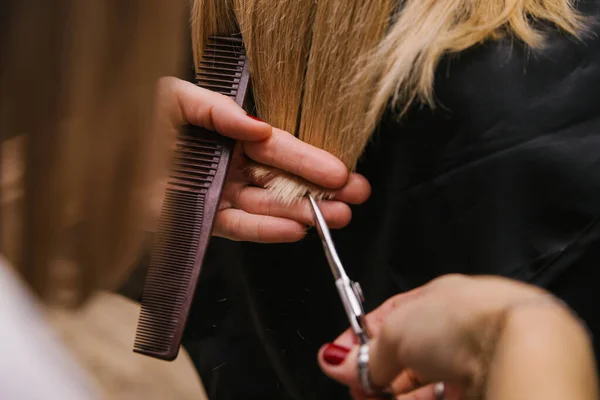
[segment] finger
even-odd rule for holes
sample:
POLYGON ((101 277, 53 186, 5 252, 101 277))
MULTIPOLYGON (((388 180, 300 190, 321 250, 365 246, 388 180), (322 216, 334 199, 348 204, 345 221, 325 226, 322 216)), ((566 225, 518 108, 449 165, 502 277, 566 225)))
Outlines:
POLYGON ((273 127, 273 133, 265 140, 257 142, 246 142, 243 146, 245 155, 258 163, 273 167, 303 178, 316 185, 331 189, 340 189, 348 182, 349 173, 347 167, 338 159, 329 153, 323 150, 303 142, 289 133, 273 127))
POLYGON ((306 234, 306 227, 297 222, 287 219, 261 215, 256 215, 248 213, 242 210, 231 208, 218 212, 215 218, 215 228, 213 232, 214 235, 237 241, 247 241, 259 243, 280 243, 295 242, 301 240, 306 234))
POLYGON ((358 378, 357 361, 357 357, 359 346, 357 345, 350 348, 344 348, 340 346, 327 344, 318 351, 318 362, 320 367, 325 374, 331 378, 351 388, 356 388, 360 389, 360 384, 358 378))
MULTIPOLYGON (((389 387, 392 382, 402 371, 405 367, 399 362, 398 350, 401 340, 401 336, 395 335, 389 335, 376 337, 370 342, 369 351, 369 368, 370 374, 374 387, 383 389, 389 387)), ((332 345, 326 345, 321 348, 318 355, 319 364, 323 372, 331 378, 347 386, 360 388, 360 383, 358 377, 357 359, 359 346, 356 345, 352 347, 345 357, 343 358, 344 350, 339 348, 336 343, 333 348, 338 355, 337 358, 332 356, 332 345)), ((393 333, 398 332, 394 330, 393 333)))
POLYGON ((399 394, 404 393, 408 393, 418 389, 424 386, 428 382, 424 382, 420 379, 417 376, 411 369, 404 369, 393 381, 390 385, 390 392, 399 394))
MULTIPOLYGON (((435 389, 435 385, 428 385, 411 391, 407 393, 397 396, 397 400, 436 400, 435 389)), ((444 400, 450 400, 448 397, 444 396, 444 400)))
POLYGON ((362 204, 371 196, 371 188, 369 183, 366 178, 361 175, 352 172, 349 177, 348 181, 344 187, 335 193, 334 199, 350 204, 362 204))
MULTIPOLYGON (((422 295, 424 291, 424 287, 419 287, 419 288, 394 296, 388 299, 377 308, 366 315, 366 323, 371 337, 375 337, 380 334, 380 330, 384 322, 390 313, 400 306, 409 302, 422 295)), ((334 343, 349 348, 359 343, 357 337, 351 329, 348 329, 334 340, 334 343)))
MULTIPOLYGON (((421 386, 415 386, 415 388, 405 392, 397 391, 393 385, 391 389, 390 387, 389 393, 393 393, 396 400, 437 400, 435 397, 434 385, 430 385, 425 387, 421 386), (432 393, 434 397, 432 398, 432 393)), ((351 388, 350 391, 351 397, 355 400, 381 400, 381 397, 367 397, 361 388, 351 388)), ((464 398, 462 397, 458 397, 453 394, 458 392, 454 390, 451 391, 445 390, 445 395, 444 400, 456 400, 464 398), (449 393, 453 393, 451 397, 448 396, 449 393)))
MULTIPOLYGON (((412 371, 406 368, 389 386, 386 391, 395 395, 399 395, 398 398, 405 398, 403 395, 417 391, 425 386, 425 385, 421 383, 412 371)), ((352 391, 358 397, 365 398, 365 394, 363 392, 361 388, 353 388, 352 391)), ((416 393, 419 395, 428 394, 428 391, 421 391, 416 393)))
MULTIPOLYGON (((397 400, 437 400, 435 392, 435 384, 431 384, 419 388, 405 394, 397 396, 397 400)), ((459 385, 449 383, 445 383, 444 388, 445 386, 443 398, 445 400, 460 400, 465 398, 466 391, 459 385)))
MULTIPOLYGON (((269 195, 267 190, 255 187, 246 187, 237 191, 233 197, 233 202, 234 206, 252 214, 259 215, 266 215, 294 220, 304 225, 313 225, 314 221, 313 214, 308 200, 304 199, 298 202, 288 205, 269 195)), ((323 201, 318 204, 328 224, 331 228, 338 229, 344 227, 350 222, 352 214, 349 206, 339 201, 323 201)))
POLYGON ((267 139, 271 135, 272 127, 266 123, 250 118, 245 111, 231 99, 223 95, 197 86, 191 83, 172 77, 161 78, 159 85, 159 105, 166 108, 172 124, 177 127, 188 124, 204 127, 234 139, 248 141, 258 141, 267 139))

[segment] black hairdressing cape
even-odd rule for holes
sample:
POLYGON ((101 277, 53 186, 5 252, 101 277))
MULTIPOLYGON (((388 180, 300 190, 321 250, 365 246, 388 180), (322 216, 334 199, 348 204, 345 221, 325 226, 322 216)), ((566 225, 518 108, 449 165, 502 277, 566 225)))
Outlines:
MULTIPOLYGON (((483 45, 442 61, 434 87, 439 106, 434 110, 416 107, 400 123, 391 115, 384 118, 358 169, 370 182, 374 191, 368 203, 354 208, 351 225, 333 235, 349 275, 362 283, 370 310, 392 295, 412 289, 444 273, 497 274, 544 286, 565 300, 587 323, 594 336, 600 336, 600 60, 600 38, 590 37, 582 43, 553 31, 546 50, 533 52, 509 39, 483 45)), ((319 347, 349 327, 320 244, 313 233, 299 244, 261 245, 213 240, 210 260, 203 273, 185 343, 201 375, 211 400, 254 399, 348 399, 348 391, 322 375, 315 360, 319 347)), ((599 14, 600 0, 579 2, 586 14, 599 14)))

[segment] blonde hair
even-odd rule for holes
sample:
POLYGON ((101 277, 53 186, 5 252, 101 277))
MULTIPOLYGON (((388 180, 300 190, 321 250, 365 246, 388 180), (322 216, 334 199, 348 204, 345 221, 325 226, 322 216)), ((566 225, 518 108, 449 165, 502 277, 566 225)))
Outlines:
MULTIPOLYGON (((50 2, 42 0, 9 0, 2 3, 0 12, 6 20, 3 26, 0 71, 0 138, 23 135, 23 153, 19 163, 24 166, 17 232, 8 232, 3 225, 3 236, 18 235, 17 248, 8 249, 4 240, 1 248, 27 283, 45 300, 78 304, 97 288, 113 287, 124 276, 135 259, 141 238, 150 180, 150 166, 160 147, 167 148, 152 131, 155 85, 160 76, 177 72, 180 66, 185 20, 185 5, 162 0, 102 1, 61 0, 50 2)), ((7 208, 3 197, 3 212, 7 208)))
MULTIPOLYGON (((534 48, 543 47, 544 34, 535 26, 540 22, 551 23, 568 34, 577 36, 585 24, 583 18, 574 8, 570 0, 353 0, 281 0, 274 2, 255 0, 194 0, 192 14, 192 37, 196 64, 200 58, 208 35, 241 31, 248 50, 258 114, 264 120, 294 134, 304 141, 327 150, 341 159, 350 169, 354 168, 381 116, 390 102, 402 115, 416 101, 431 106, 435 105, 433 84, 436 68, 442 56, 449 53, 456 53, 483 42, 509 35, 534 48)), ((270 176, 269 188, 283 201, 294 201, 309 191, 326 196, 324 191, 298 179, 262 166, 254 166, 253 173, 258 177, 270 176)))

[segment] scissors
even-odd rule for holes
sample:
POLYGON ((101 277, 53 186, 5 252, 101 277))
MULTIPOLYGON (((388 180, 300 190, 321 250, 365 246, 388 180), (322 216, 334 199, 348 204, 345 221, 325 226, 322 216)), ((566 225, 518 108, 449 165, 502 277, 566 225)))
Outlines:
POLYGON ((310 194, 307 194, 313 211, 316 229, 322 242, 329 265, 333 274, 338 292, 341 299, 352 329, 360 342, 359 354, 357 358, 359 380, 363 389, 366 393, 370 394, 379 399, 386 400, 396 399, 393 393, 386 391, 380 391, 374 390, 371 380, 368 367, 369 356, 368 355, 370 338, 366 323, 366 317, 363 306, 364 298, 362 290, 358 282, 352 281, 346 273, 340 260, 331 237, 329 229, 320 209, 314 197, 310 194))
POLYGON ((367 344, 370 339, 366 323, 366 318, 363 306, 364 298, 362 290, 358 282, 354 282, 348 277, 336 251, 328 226, 318 205, 314 197, 310 194, 307 194, 313 211, 316 228, 323 245, 328 262, 334 277, 336 286, 352 329, 358 338, 361 345, 367 344))

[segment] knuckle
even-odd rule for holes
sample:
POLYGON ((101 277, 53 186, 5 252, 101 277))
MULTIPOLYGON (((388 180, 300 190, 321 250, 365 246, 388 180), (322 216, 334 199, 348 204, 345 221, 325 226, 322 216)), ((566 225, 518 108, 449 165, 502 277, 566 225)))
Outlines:
POLYGON ((217 93, 217 95, 215 99, 215 103, 217 107, 217 109, 227 110, 233 107, 237 108, 238 106, 236 102, 232 99, 224 95, 220 94, 217 93))
POLYGON ((228 218, 227 217, 223 212, 219 212, 217 215, 215 222, 215 226, 213 232, 214 235, 220 237, 229 238, 228 222, 228 218))
POLYGON ((221 236, 233 240, 238 240, 244 237, 241 230, 243 221, 240 217, 234 214, 233 215, 229 214, 221 218, 218 225, 219 225, 221 236))
POLYGON ((278 157, 281 138, 281 134, 274 134, 266 141, 264 148, 264 157, 266 162, 270 164, 274 164, 278 157))
POLYGON ((241 216, 237 216, 234 220, 234 222, 232 225, 232 235, 239 236, 243 236, 243 219, 241 216))
POLYGON ((309 166, 307 161, 308 159, 304 153, 300 152, 297 156, 297 169, 296 174, 302 176, 306 175, 308 170, 309 170, 309 166))
POLYGON ((200 122, 203 127, 210 130, 214 130, 213 114, 214 114, 215 107, 214 103, 209 104, 207 109, 205 109, 205 105, 199 104, 196 107, 194 112, 195 114, 195 119, 200 122))
POLYGON ((222 230, 224 234, 228 237, 234 237, 235 227, 236 222, 235 218, 231 217, 227 217, 226 219, 225 217, 221 225, 222 230))
POLYGON ((258 196, 257 203, 257 208, 259 213, 263 215, 273 215, 273 203, 272 199, 271 199, 263 193, 258 196))
POLYGON ((257 221, 256 226, 256 241, 258 242, 262 242, 265 240, 266 236, 265 237, 266 233, 265 221, 264 217, 262 217, 257 221))
POLYGON ((243 204, 245 201, 245 196, 246 188, 235 188, 230 191, 230 195, 231 201, 236 207, 243 208, 243 204))
POLYGON ((231 98, 224 95, 221 95, 222 98, 224 102, 224 106, 225 105, 229 107, 233 107, 237 108, 239 107, 237 103, 231 98))
POLYGON ((440 276, 433 279, 429 284, 432 287, 445 287, 450 286, 464 282, 467 278, 465 275, 457 273, 451 273, 444 275, 440 276))
POLYGON ((382 325, 378 338, 381 347, 387 351, 394 350, 396 349, 396 329, 395 325, 387 322, 382 325))
POLYGON ((302 223, 306 225, 313 226, 315 223, 312 210, 310 205, 309 202, 304 199, 303 199, 301 203, 298 205, 302 208, 298 211, 299 219, 302 223))
POLYGON ((169 90, 174 86, 176 82, 176 78, 169 76, 165 76, 167 77, 163 77, 159 78, 157 86, 157 90, 159 94, 161 94, 169 90))

